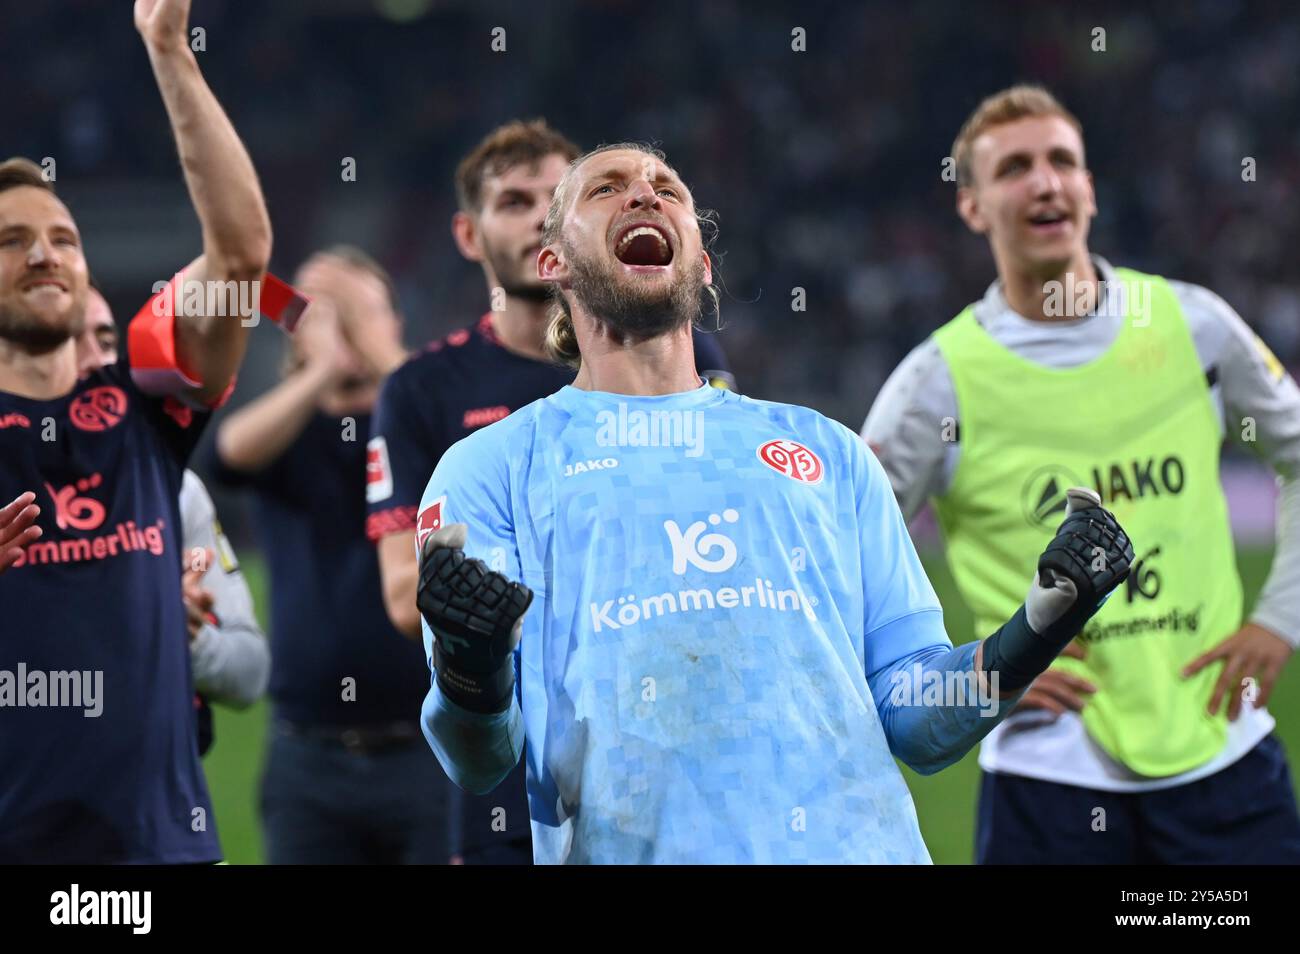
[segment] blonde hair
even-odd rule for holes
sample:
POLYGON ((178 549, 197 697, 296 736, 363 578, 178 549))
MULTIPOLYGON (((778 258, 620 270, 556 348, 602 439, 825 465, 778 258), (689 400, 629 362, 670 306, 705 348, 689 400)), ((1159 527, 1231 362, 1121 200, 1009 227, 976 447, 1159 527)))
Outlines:
POLYGON ((951 155, 955 161, 958 187, 964 187, 973 184, 972 159, 972 148, 975 140, 989 129, 1024 118, 1057 115, 1068 121, 1082 137, 1083 131, 1080 121, 1042 86, 1020 84, 1003 90, 985 98, 965 121, 953 144, 951 155))
MULTIPOLYGON (((624 142, 600 146, 572 160, 556 189, 543 224, 542 245, 548 245, 560 242, 562 226, 569 195, 579 167, 588 159, 605 152, 626 150, 642 153, 668 166, 665 153, 651 144, 636 142, 624 142)), ((581 355, 569 304, 556 284, 551 289, 552 299, 544 342, 544 349, 551 361, 577 369, 581 364, 581 355)), ((703 247, 708 250, 717 236, 717 217, 714 210, 697 210, 695 214, 701 229, 703 247)), ((714 285, 707 285, 707 291, 713 303, 715 312, 720 315, 720 296, 714 285)))

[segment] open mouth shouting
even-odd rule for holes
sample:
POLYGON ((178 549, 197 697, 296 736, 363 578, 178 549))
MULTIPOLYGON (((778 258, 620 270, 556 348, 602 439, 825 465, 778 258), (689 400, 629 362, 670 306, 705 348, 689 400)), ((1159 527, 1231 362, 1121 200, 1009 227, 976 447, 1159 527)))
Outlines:
POLYGON ((614 256, 628 269, 636 272, 651 273, 667 269, 673 261, 674 251, 670 234, 663 226, 653 222, 635 222, 627 225, 620 232, 614 243, 614 256))

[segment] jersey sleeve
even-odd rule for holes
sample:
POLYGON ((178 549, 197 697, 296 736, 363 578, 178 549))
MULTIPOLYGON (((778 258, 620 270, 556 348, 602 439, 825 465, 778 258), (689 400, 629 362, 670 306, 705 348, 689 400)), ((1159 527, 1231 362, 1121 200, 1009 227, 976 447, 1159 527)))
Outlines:
POLYGON ((1276 472, 1279 483, 1275 550, 1270 570, 1249 620, 1273 631, 1294 648, 1300 648, 1300 387, 1271 350, 1226 301, 1206 289, 1186 284, 1179 287, 1184 300, 1214 316, 1222 327, 1225 339, 1218 357, 1227 435, 1240 446, 1256 454, 1276 472))
POLYGON ((946 490, 945 459, 956 444, 956 398, 943 357, 932 337, 911 352, 889 377, 877 396, 862 427, 861 435, 883 466, 905 518, 911 520, 923 508, 929 498, 942 495, 946 490))
POLYGON ((718 341, 718 336, 695 328, 693 332, 694 350, 697 370, 712 386, 734 391, 737 385, 728 361, 718 341))
POLYGON ((182 288, 185 274, 183 270, 152 296, 129 323, 127 331, 127 353, 133 381, 142 393, 161 398, 169 397, 188 406, 214 411, 227 401, 235 386, 233 378, 222 394, 208 405, 196 404, 191 393, 202 384, 193 372, 183 366, 176 344, 175 300, 178 289, 182 288))
POLYGON ((864 657, 867 677, 914 653, 932 647, 952 648, 944 628, 941 606, 917 554, 883 467, 860 439, 850 433, 855 488, 864 604, 864 657))
MULTIPOLYGON (((418 553, 429 534, 451 524, 462 523, 467 526, 466 557, 481 559, 488 567, 515 581, 522 581, 523 575, 509 498, 509 460, 492 431, 479 432, 453 445, 442 457, 428 482, 419 504, 412 543, 418 553)), ((432 656, 432 634, 426 622, 420 619, 427 660, 432 656)))
POLYGON ((373 542, 393 533, 409 533, 415 528, 418 507, 427 484, 446 447, 439 420, 436 398, 433 394, 415 394, 411 387, 411 373, 414 367, 408 363, 394 373, 385 381, 372 418, 366 458, 367 534, 373 542))
POLYGON ((105 368, 103 373, 131 395, 141 409, 143 415, 160 440, 173 464, 183 468, 197 446, 211 417, 211 412, 194 407, 171 395, 160 396, 142 392, 135 382, 128 356, 126 365, 121 363, 105 368))
POLYGON ((184 276, 183 270, 144 305, 128 325, 124 383, 139 399, 150 422, 175 461, 184 464, 193 452, 210 417, 210 412, 224 403, 234 387, 234 381, 219 400, 208 406, 195 403, 189 395, 200 383, 183 367, 175 345, 174 291, 184 276))
POLYGON ((213 595, 213 617, 190 644, 193 677, 196 689, 210 699, 242 708, 252 704, 263 694, 269 678, 270 660, 268 644, 256 620, 252 598, 232 548, 221 528, 212 501, 200 479, 192 471, 185 471, 180 501, 184 529, 183 546, 184 559, 188 566, 196 556, 195 550, 209 549, 214 553, 214 561, 202 578, 201 585, 213 595))

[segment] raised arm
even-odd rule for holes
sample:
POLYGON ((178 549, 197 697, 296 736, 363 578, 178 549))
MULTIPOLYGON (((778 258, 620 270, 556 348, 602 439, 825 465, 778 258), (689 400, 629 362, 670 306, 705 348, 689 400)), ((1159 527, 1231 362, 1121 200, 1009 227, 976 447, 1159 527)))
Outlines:
POLYGON ((958 760, 1019 703, 1025 690, 1067 646, 1115 588, 1127 577, 1134 553, 1126 535, 1091 490, 1075 488, 1069 492, 1071 510, 1042 557, 1024 605, 989 638, 953 648, 944 628, 942 610, 917 555, 885 468, 856 438, 853 443, 864 593, 864 665, 867 682, 892 753, 915 770, 928 775, 958 760))
MULTIPOLYGON (((250 283, 232 301, 247 303, 254 315, 257 307, 257 287, 269 264, 272 240, 269 217, 252 162, 224 111, 205 82, 188 41, 190 0, 135 0, 134 19, 145 45, 172 129, 188 190, 202 227, 203 253, 185 269, 185 282, 200 282, 205 290, 216 287, 208 283, 250 283)), ((232 381, 244 355, 250 322, 238 314, 221 317, 208 311, 229 312, 230 297, 206 294, 190 298, 177 296, 175 341, 180 364, 199 384, 192 395, 207 404, 218 400, 232 381), (180 302, 198 302, 197 307, 180 307, 180 302)))
POLYGON ((478 795, 494 789, 518 762, 525 741, 522 714, 515 690, 516 652, 526 624, 525 615, 534 595, 520 580, 523 574, 509 506, 506 444, 500 432, 481 431, 450 447, 437 466, 421 501, 415 532, 408 543, 420 551, 417 603, 422 620, 425 651, 434 677, 422 710, 422 727, 428 742, 453 783, 478 795))
MULTIPOLYGON (((932 646, 869 668, 868 681, 892 752, 919 773, 931 774, 959 760, 1012 710, 1026 688, 1047 669, 1129 573, 1134 553, 1125 533, 1092 491, 1072 488, 1066 518, 1042 556, 1024 604, 1002 627, 982 641, 955 647, 932 646), (941 699, 933 700, 930 687, 942 687, 941 699)), ((900 643, 897 637, 886 637, 886 642, 900 643)))
POLYGON ((219 425, 216 441, 217 455, 228 468, 246 473, 256 473, 280 457, 302 432, 316 411, 322 397, 333 388, 345 371, 342 340, 336 317, 328 300, 315 300, 307 310, 293 337, 296 369, 271 390, 229 414, 219 425))

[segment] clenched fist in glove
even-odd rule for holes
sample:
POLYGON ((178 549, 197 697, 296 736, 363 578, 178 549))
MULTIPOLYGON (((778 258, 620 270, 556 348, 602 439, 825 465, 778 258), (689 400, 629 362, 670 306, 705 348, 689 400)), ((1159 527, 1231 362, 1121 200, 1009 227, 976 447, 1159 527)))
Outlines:
POLYGON ((533 598, 532 590, 491 570, 479 559, 467 558, 463 550, 467 537, 466 524, 450 524, 429 535, 421 548, 417 597, 417 606, 434 635, 433 657, 439 688, 447 699, 473 712, 498 714, 509 707, 515 680, 512 656, 520 638, 523 616, 533 598))
POLYGON ((1039 560, 1037 575, 1023 606, 1007 623, 985 641, 982 668, 989 673, 998 672, 1001 690, 1017 690, 1027 685, 1047 667, 1102 606, 1111 592, 1127 578, 1135 555, 1129 538, 1110 512, 1101 507, 1100 498, 1091 490, 1075 487, 1068 492, 1068 506, 1065 519, 1039 560))

